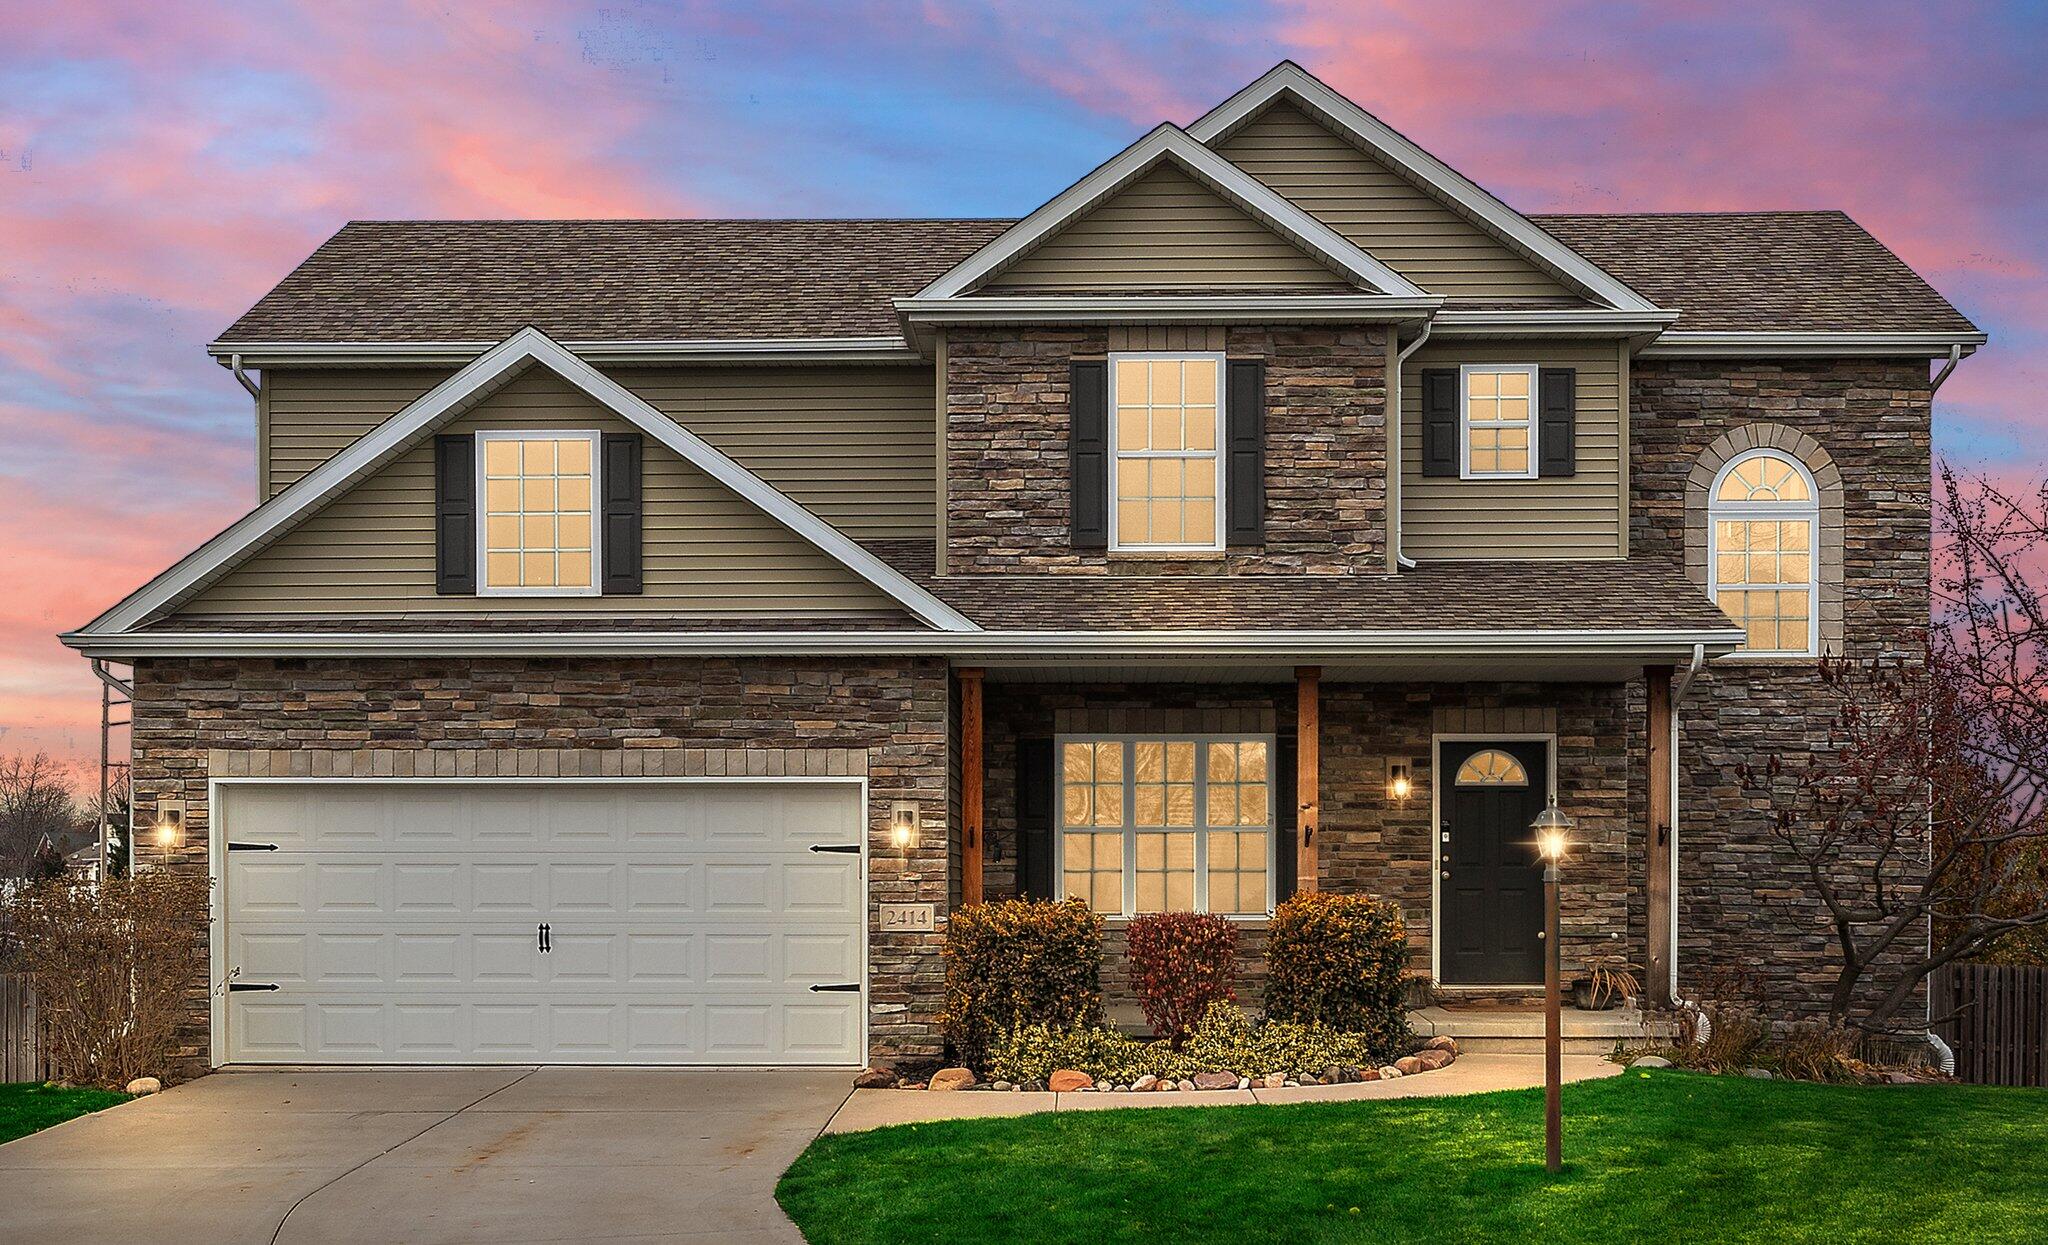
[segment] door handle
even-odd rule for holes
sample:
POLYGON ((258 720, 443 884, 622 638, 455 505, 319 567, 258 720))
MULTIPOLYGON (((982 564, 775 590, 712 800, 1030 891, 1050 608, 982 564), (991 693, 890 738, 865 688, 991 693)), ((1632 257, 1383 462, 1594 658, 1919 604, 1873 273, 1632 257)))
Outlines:
POLYGON ((551 951, 551 933, 549 924, 544 923, 537 925, 537 951, 544 954, 551 951))

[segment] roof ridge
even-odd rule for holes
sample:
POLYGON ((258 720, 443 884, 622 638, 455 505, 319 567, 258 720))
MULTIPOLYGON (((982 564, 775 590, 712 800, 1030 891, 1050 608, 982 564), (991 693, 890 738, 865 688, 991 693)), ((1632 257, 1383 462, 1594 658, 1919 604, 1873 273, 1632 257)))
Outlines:
POLYGON ((1555 212, 1530 214, 1532 219, 1592 219, 1607 220, 1643 218, 1779 217, 1833 216, 1851 219, 1846 211, 1836 208, 1778 208, 1774 209, 1717 209, 1619 212, 1555 212))
POLYGON ((475 217, 351 218, 343 226, 372 225, 543 225, 547 226, 637 224, 912 224, 1013 224, 1019 218, 1011 217, 677 217, 576 217, 564 218, 542 217, 475 217))

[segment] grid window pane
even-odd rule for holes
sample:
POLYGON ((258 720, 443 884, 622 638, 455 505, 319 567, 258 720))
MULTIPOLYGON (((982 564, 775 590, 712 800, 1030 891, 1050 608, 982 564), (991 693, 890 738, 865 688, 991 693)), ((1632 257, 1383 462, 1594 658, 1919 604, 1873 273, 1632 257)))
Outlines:
POLYGON ((1116 445, 1115 488, 1117 547, 1215 547, 1217 543, 1217 465, 1220 428, 1217 360, 1132 356, 1116 360, 1114 429, 1116 445))
POLYGON ((484 481, 483 567, 486 587, 502 589, 587 589, 594 585, 593 459, 589 437, 490 437, 482 442, 484 481))
POLYGON ((1483 370, 1466 372, 1464 406, 1465 469, 1468 474, 1526 476, 1531 468, 1533 412, 1530 373, 1526 370, 1498 371, 1483 370))

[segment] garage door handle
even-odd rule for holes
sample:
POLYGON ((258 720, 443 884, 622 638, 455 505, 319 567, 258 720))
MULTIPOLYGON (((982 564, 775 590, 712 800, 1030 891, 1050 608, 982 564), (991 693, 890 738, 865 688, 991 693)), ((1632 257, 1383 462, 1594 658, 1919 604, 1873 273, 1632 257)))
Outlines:
POLYGON ((813 984, 808 989, 813 992, 857 992, 861 989, 859 983, 836 983, 834 984, 813 984))
POLYGON ((810 846, 809 850, 814 853, 833 853, 858 854, 860 850, 860 844, 815 844, 810 846))
POLYGON ((279 984, 271 983, 252 983, 232 982, 226 987, 230 992, 249 991, 276 991, 281 988, 279 984))

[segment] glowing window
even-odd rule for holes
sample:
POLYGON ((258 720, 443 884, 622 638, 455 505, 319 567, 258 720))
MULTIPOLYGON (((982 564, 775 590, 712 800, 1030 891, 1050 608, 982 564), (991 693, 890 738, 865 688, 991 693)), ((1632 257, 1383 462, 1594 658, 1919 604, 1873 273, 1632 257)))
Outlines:
POLYGON ((1463 371, 1464 396, 1463 475, 1468 478, 1527 478, 1535 475, 1535 427, 1534 414, 1536 367, 1525 365, 1468 365, 1463 371))
POLYGON ((512 595, 574 595, 595 593, 595 463, 597 435, 593 433, 479 433, 481 591, 512 595))
POLYGON ((1511 755, 1498 749, 1487 749, 1475 753, 1464 761, 1455 775, 1455 782, 1462 786, 1527 786, 1529 782, 1525 767, 1511 755))
POLYGON ((1710 589, 1716 603, 1746 632, 1745 651, 1802 656, 1816 651, 1816 582, 1814 553, 1818 514, 1813 483, 1802 465, 1774 450, 1756 450, 1732 460, 1717 480, 1710 501, 1710 589))
POLYGON ((1112 546, 1121 549, 1221 549, 1222 543, 1221 511, 1218 504, 1221 463, 1219 448, 1222 416, 1220 356, 1125 355, 1113 359, 1115 406, 1113 417, 1115 446, 1111 464, 1112 546))

